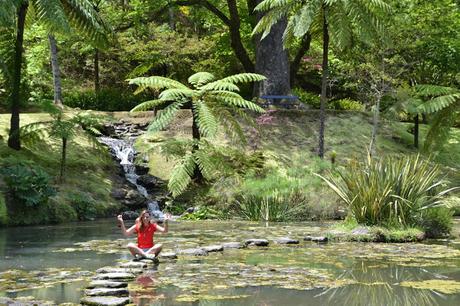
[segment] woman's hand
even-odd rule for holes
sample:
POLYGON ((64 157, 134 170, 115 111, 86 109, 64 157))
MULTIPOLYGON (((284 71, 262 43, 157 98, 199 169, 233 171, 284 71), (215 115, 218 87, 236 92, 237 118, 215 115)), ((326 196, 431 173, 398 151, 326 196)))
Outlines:
POLYGON ((123 223, 124 221, 123 220, 123 216, 121 215, 119 215, 117 216, 118 222, 123 223))
POLYGON ((164 221, 167 221, 172 219, 172 217, 170 213, 166 213, 164 216, 164 221))

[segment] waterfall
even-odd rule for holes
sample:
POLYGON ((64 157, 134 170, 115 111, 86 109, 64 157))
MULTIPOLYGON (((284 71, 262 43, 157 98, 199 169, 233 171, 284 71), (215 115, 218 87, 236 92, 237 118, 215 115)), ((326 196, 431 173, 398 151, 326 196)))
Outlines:
POLYGON ((126 180, 133 184, 141 195, 143 195, 148 201, 147 207, 151 215, 155 218, 159 220, 163 219, 164 216, 162 211, 160 210, 158 202, 156 200, 152 200, 146 188, 139 184, 138 181, 139 176, 136 172, 136 168, 134 162, 136 152, 133 146, 134 139, 119 139, 103 136, 98 138, 100 142, 108 146, 112 155, 118 160, 123 169, 126 180))

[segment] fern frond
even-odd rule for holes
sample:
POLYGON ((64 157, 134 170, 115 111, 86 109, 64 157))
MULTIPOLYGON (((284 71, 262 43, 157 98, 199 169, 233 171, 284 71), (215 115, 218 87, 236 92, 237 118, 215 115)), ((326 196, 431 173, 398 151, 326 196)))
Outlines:
POLYGON ((206 104, 201 101, 193 101, 193 115, 197 123, 200 134, 204 137, 213 137, 217 133, 218 125, 216 118, 206 104))
POLYGON ((232 83, 223 81, 224 80, 219 80, 207 84, 201 87, 200 90, 203 91, 212 91, 221 90, 230 91, 234 91, 238 92, 239 90, 238 86, 237 86, 232 83))
POLYGON ((226 77, 220 80, 222 82, 234 84, 239 83, 245 83, 261 81, 266 79, 266 77, 262 75, 254 73, 239 73, 241 74, 237 74, 227 77, 226 77))
POLYGON ((199 150, 195 151, 193 154, 195 161, 195 163, 198 167, 205 179, 210 180, 213 176, 215 172, 214 169, 215 169, 214 165, 209 157, 210 156, 210 152, 208 146, 202 144, 202 145, 199 146, 199 150))
POLYGON ((46 121, 44 122, 38 122, 29 124, 22 126, 19 130, 21 141, 26 147, 32 148, 38 144, 42 143, 44 138, 48 135, 48 130, 53 122, 51 121, 46 121))
POLYGON ((151 123, 148 128, 148 131, 153 132, 159 131, 165 128, 172 120, 177 111, 183 106, 184 102, 176 102, 168 106, 161 111, 158 116, 155 117, 151 123))
POLYGON ((184 156, 180 162, 176 165, 171 174, 170 179, 168 183, 168 188, 172 193, 173 197, 176 197, 185 191, 190 182, 196 167, 195 160, 193 155, 190 151, 188 154, 184 156))
POLYGON ((221 107, 216 109, 216 113, 224 129, 225 134, 230 137, 231 140, 238 140, 243 146, 247 144, 247 140, 244 134, 243 130, 238 122, 233 116, 228 109, 221 107))
POLYGON ((450 133, 451 129, 455 122, 458 117, 460 110, 460 106, 457 104, 451 104, 450 106, 443 109, 436 114, 431 123, 426 138, 424 145, 424 151, 429 152, 440 151, 449 138, 450 133))
POLYGON ((190 100, 193 95, 194 95, 195 91, 187 88, 185 89, 179 89, 173 88, 175 89, 169 89, 162 91, 160 95, 159 94, 159 99, 163 101, 173 101, 186 100, 190 100))
POLYGON ((432 97, 452 94, 459 93, 459 91, 457 88, 441 86, 427 84, 424 84, 420 85, 416 85, 415 88, 417 94, 424 97, 432 97))
POLYGON ((269 34, 272 27, 277 23, 284 18, 288 18, 287 17, 289 13, 289 9, 285 8, 276 8, 274 9, 269 11, 265 13, 266 14, 262 17, 254 28, 252 34, 253 36, 258 34, 262 34, 259 40, 263 40, 269 34))
POLYGON ((261 12, 265 12, 276 8, 285 7, 289 4, 296 1, 297 0, 264 0, 256 6, 254 10, 257 11, 261 12))
POLYGON ((423 113, 428 114, 432 113, 437 112, 447 107, 460 101, 460 93, 456 93, 458 94, 453 94, 436 97, 427 101, 424 103, 418 106, 417 110, 418 108, 419 113, 423 113))
POLYGON ((317 17, 320 10, 321 5, 322 1, 320 0, 313 0, 315 1, 310 1, 305 4, 298 12, 294 17, 295 21, 295 25, 293 31, 293 35, 297 37, 301 37, 307 33, 310 29, 313 20, 317 17))
POLYGON ((31 0, 32 4, 35 10, 35 14, 38 21, 45 25, 51 33, 59 33, 68 34, 71 32, 71 28, 63 6, 61 0, 31 0))
POLYGON ((150 77, 141 77, 130 79, 128 80, 130 85, 131 84, 135 84, 140 86, 144 88, 161 89, 174 89, 172 88, 181 89, 188 89, 188 87, 177 81, 167 78, 159 76, 152 76, 150 77))
POLYGON ((210 82, 215 80, 215 76, 213 74, 206 72, 198 72, 189 77, 188 80, 189 83, 195 85, 193 86, 199 87, 210 82))
POLYGON ((256 112, 261 113, 265 112, 265 110, 256 104, 250 101, 248 101, 243 98, 238 94, 233 92, 225 91, 216 91, 211 93, 211 94, 215 99, 217 101, 221 103, 225 104, 229 106, 237 106, 237 107, 249 109, 256 112))
POLYGON ((158 106, 163 104, 167 102, 166 101, 155 99, 156 100, 151 100, 143 102, 136 106, 132 109, 129 111, 131 112, 146 111, 151 110, 158 106))

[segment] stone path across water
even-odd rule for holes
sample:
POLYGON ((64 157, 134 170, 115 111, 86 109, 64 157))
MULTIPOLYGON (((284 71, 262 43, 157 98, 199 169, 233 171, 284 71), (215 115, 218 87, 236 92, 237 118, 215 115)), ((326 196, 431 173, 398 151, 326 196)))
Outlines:
MULTIPOLYGON (((130 304, 130 299, 128 287, 128 283, 133 281, 138 275, 142 274, 144 270, 153 268, 159 263, 158 259, 153 261, 145 259, 137 262, 131 261, 122 263, 115 267, 104 267, 97 270, 92 282, 89 284, 84 292, 84 296, 81 300, 81 304, 95 306, 120 306, 130 304)), ((248 239, 243 242, 230 242, 219 245, 211 245, 198 248, 194 248, 178 250, 177 253, 171 252, 164 252, 159 255, 159 259, 170 260, 177 259, 178 254, 188 256, 207 256, 209 252, 221 252, 227 249, 241 249, 249 246, 262 247, 268 247, 270 242, 266 239, 248 239)), ((277 239, 274 243, 281 244, 298 244, 299 240, 288 238, 277 239)))

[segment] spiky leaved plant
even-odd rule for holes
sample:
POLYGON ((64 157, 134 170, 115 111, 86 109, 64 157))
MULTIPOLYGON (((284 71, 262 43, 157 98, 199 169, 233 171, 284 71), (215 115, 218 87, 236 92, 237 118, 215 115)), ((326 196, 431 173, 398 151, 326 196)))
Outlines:
POLYGON ((174 196, 181 194, 187 187, 194 176, 199 182, 202 178, 209 178, 212 172, 212 166, 208 161, 206 149, 210 145, 201 137, 210 138, 216 135, 220 123, 224 128, 225 132, 244 138, 242 129, 230 110, 241 116, 247 116, 242 109, 248 109, 260 113, 265 111, 252 101, 245 100, 239 93, 239 87, 235 84, 260 81, 266 79, 262 75, 251 73, 245 73, 233 75, 217 80, 215 76, 208 72, 198 72, 188 78, 190 87, 174 80, 160 76, 142 77, 130 79, 128 83, 139 85, 138 92, 148 88, 162 91, 157 99, 143 102, 130 111, 142 111, 149 110, 164 104, 169 104, 154 118, 149 127, 150 132, 158 131, 166 127, 172 120, 180 108, 190 108, 193 116, 192 133, 193 138, 191 149, 186 151, 182 159, 174 169, 169 180, 168 187, 174 196))
POLYGON ((295 37, 303 37, 308 31, 314 35, 321 33, 323 41, 322 78, 321 93, 320 120, 318 154, 320 158, 324 157, 325 110, 327 101, 328 59, 329 41, 339 49, 350 48, 355 40, 368 40, 377 37, 377 33, 382 32, 383 26, 379 21, 381 11, 389 11, 389 7, 384 0, 270 0, 264 0, 256 7, 257 11, 266 13, 255 28, 253 33, 262 33, 262 39, 269 33, 272 26, 282 19, 288 17, 288 23, 283 37, 285 45, 289 45, 295 37))

